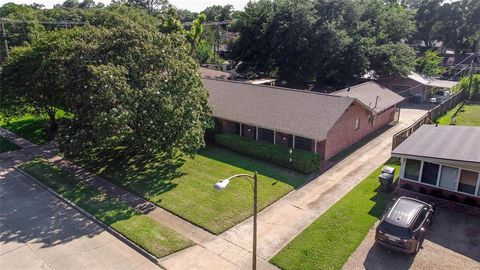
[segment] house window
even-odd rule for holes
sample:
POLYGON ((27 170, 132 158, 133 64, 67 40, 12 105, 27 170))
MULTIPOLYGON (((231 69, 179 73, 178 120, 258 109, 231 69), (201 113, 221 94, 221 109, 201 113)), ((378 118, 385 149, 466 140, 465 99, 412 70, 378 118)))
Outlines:
POLYGON ((455 190, 457 185, 458 168, 455 168, 447 166, 442 166, 439 186, 446 189, 455 190))
POLYGON ((436 185, 439 171, 439 165, 437 164, 426 162, 424 162, 423 165, 422 175, 421 182, 424 183, 432 185, 436 185))
POLYGON ((236 122, 235 123, 235 134, 240 135, 241 135, 240 128, 241 127, 240 123, 236 122))
POLYGON ((417 160, 409 159, 407 159, 405 165, 404 178, 407 179, 415 181, 418 181, 420 172, 421 161, 417 160))
POLYGON ((272 130, 260 128, 258 130, 258 139, 261 140, 266 141, 272 143, 273 143, 274 139, 274 132, 272 130))
POLYGON ((295 136, 295 149, 299 149, 307 151, 311 151, 312 147, 312 140, 305 138, 297 136, 295 136))
POLYGON ((358 117, 355 121, 355 130, 358 130, 360 127, 360 120, 358 117))
POLYGON ((470 194, 475 194, 476 186, 479 174, 480 173, 467 170, 461 170, 460 179, 459 177, 458 191, 470 194))

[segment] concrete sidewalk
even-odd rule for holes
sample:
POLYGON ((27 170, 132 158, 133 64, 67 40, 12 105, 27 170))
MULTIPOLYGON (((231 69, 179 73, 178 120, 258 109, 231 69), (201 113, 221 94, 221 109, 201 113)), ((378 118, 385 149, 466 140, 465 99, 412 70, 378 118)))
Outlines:
MULTIPOLYGON (((258 255, 268 261, 296 236, 361 181, 390 157, 392 137, 397 132, 413 123, 424 114, 425 110, 413 109, 403 109, 399 123, 356 151, 311 182, 297 190, 290 193, 260 213, 258 221, 258 255)), ((220 235, 224 239, 250 251, 252 246, 251 238, 246 236, 252 235, 252 220, 248 219, 220 235)))
POLYGON ((63 202, 22 174, 12 168, 6 168, 0 161, 0 269, 4 270, 17 269, 27 270, 32 269, 63 269, 67 270, 78 269, 126 269, 160 269, 156 265, 129 247, 82 214, 63 202))

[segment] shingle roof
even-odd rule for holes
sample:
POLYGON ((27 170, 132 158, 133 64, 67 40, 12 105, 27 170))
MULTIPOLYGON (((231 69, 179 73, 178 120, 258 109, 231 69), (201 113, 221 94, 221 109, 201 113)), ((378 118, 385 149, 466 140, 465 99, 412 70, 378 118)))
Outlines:
POLYGON ((298 90, 276 87, 255 85, 238 82, 203 79, 203 83, 209 94, 209 103, 213 111, 213 116, 228 120, 240 122, 318 140, 324 140, 328 132, 340 117, 355 100, 352 98, 328 95, 315 92, 298 90))
POLYGON ((432 125, 423 125, 409 137, 392 151, 392 155, 400 155, 423 157, 449 160, 476 163, 480 163, 480 127, 458 126, 440 126, 436 127, 432 125))
POLYGON ((230 73, 218 70, 210 69, 211 68, 200 67, 200 71, 201 75, 202 78, 219 79, 227 79, 232 77, 232 74, 230 73))
POLYGON ((338 91, 332 93, 332 95, 342 96, 355 98, 370 108, 374 111, 378 113, 383 111, 388 108, 404 100, 404 97, 397 94, 387 88, 380 85, 374 82, 367 82, 357 85, 338 91))

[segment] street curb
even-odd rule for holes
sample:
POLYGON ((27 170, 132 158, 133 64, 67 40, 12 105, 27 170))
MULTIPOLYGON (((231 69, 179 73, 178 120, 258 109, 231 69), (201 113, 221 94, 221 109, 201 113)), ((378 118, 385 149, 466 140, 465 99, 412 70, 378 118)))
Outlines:
POLYGON ((78 206, 74 203, 61 195, 32 176, 18 167, 19 166, 14 166, 13 168, 26 177, 35 182, 33 183, 42 187, 68 205, 77 210, 91 220, 111 234, 116 238, 140 254, 144 257, 151 261, 161 268, 166 270, 159 262, 160 259, 136 244, 109 226, 105 224, 94 216, 82 208, 78 206))

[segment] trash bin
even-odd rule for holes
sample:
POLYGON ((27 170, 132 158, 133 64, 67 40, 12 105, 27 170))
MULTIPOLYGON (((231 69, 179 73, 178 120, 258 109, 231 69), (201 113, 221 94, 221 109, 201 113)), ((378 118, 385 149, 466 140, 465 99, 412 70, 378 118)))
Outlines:
POLYGON ((393 181, 395 172, 395 168, 387 166, 386 166, 382 169, 382 173, 379 175, 379 179, 381 186, 381 190, 385 192, 391 192, 392 190, 393 181))
POLYGON ((381 186, 381 190, 385 192, 389 192, 392 190, 393 178, 394 177, 392 174, 386 173, 382 173, 379 175, 379 179, 381 186))

